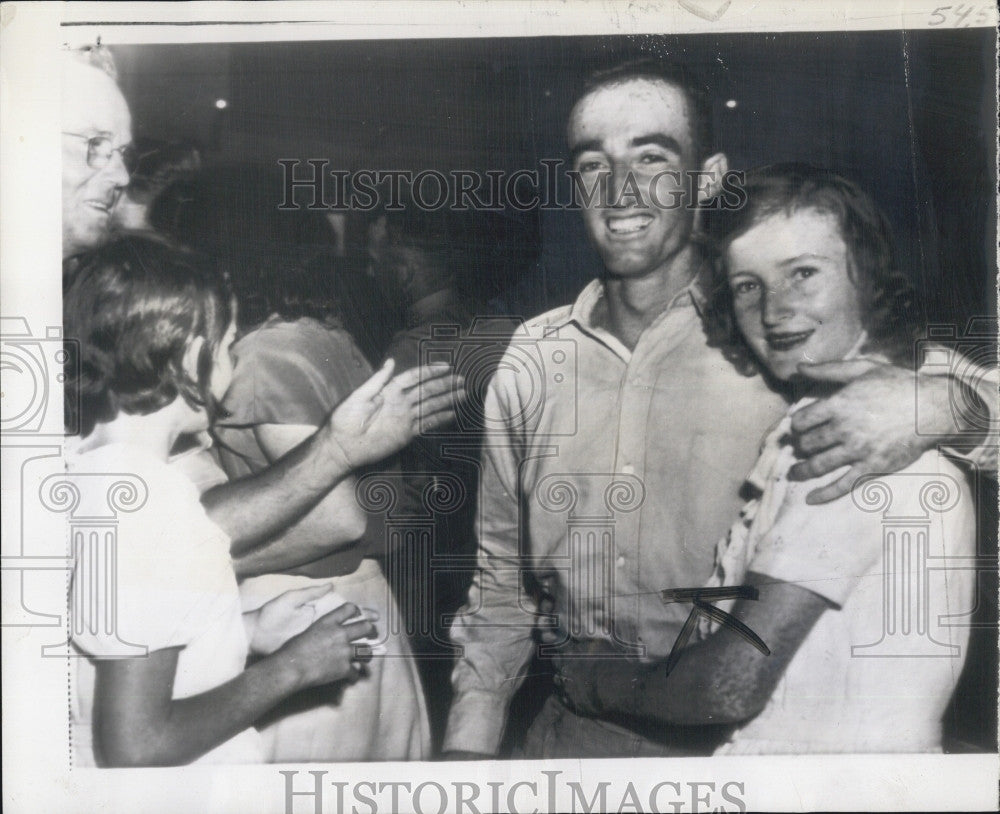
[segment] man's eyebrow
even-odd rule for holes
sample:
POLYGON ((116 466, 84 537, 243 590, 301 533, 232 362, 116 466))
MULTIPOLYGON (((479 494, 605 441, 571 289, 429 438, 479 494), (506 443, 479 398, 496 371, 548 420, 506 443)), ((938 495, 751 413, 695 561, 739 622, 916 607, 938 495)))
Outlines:
POLYGON ((683 155, 683 150, 680 144, 674 137, 661 133, 654 133, 633 138, 629 145, 634 148, 650 145, 658 146, 665 150, 670 151, 678 155, 683 155))
POLYGON ((593 139, 577 143, 577 144, 571 147, 570 154, 571 161, 575 161, 580 154, 591 151, 601 151, 601 144, 599 140, 593 139))

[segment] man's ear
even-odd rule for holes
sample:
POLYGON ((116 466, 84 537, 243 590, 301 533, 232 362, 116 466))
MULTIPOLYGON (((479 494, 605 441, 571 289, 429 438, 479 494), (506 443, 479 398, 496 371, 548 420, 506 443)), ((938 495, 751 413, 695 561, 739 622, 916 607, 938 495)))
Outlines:
POLYGON ((184 372, 192 382, 199 382, 199 361, 202 350, 205 344, 205 338, 202 336, 197 336, 188 343, 183 356, 182 363, 184 372))
POLYGON ((697 196, 697 201, 700 205, 714 198, 721 193, 723 179, 728 171, 728 160, 725 154, 720 152, 713 155, 702 162, 701 170, 703 174, 699 175, 699 186, 697 196))

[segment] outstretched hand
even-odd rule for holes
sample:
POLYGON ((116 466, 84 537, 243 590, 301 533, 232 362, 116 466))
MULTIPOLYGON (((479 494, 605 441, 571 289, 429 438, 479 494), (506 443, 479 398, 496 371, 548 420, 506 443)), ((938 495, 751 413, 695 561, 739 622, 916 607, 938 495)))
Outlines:
POLYGON ((439 364, 413 368, 393 377, 394 362, 390 359, 367 381, 358 388, 332 413, 329 424, 334 439, 352 469, 377 462, 407 446, 418 433, 438 428, 454 420, 456 404, 465 397, 463 377, 453 374, 450 365, 439 364))
MULTIPOLYGON (((845 384, 837 392, 795 412, 791 419, 791 428, 797 453, 804 459, 790 469, 789 476, 792 480, 805 481, 825 475, 845 466, 849 467, 848 471, 828 485, 810 492, 806 501, 811 504, 826 503, 849 493, 856 481, 864 475, 896 472, 917 460, 937 439, 916 434, 916 375, 913 371, 870 360, 859 359, 815 364, 800 364, 799 372, 813 381, 845 384)), ((946 377, 926 377, 938 379, 941 386, 948 387, 946 377)))

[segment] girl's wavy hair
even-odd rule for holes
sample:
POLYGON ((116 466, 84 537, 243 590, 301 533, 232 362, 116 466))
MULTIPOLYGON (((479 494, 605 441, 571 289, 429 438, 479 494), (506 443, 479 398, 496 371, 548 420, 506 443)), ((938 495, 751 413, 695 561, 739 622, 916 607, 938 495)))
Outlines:
POLYGON ((743 375, 755 375, 761 368, 737 329, 725 263, 725 253, 732 242, 762 221, 776 214, 791 215, 805 208, 835 216, 848 252, 848 273, 860 290, 860 299, 864 306, 863 323, 869 336, 864 350, 881 352, 896 364, 913 364, 913 343, 917 335, 919 310, 911 280, 897 266, 890 225, 884 214, 869 195, 852 182, 831 171, 800 163, 784 163, 771 165, 748 172, 744 186, 746 202, 740 209, 712 213, 709 241, 715 254, 704 323, 710 346, 718 347, 743 375))
POLYGON ((232 296, 227 280, 205 257, 183 250, 151 234, 123 234, 112 242, 81 256, 78 271, 64 293, 64 334, 69 341, 79 343, 79 381, 67 383, 66 393, 77 393, 77 404, 67 404, 67 410, 79 410, 78 423, 84 437, 98 424, 112 420, 120 413, 146 415, 163 408, 180 395, 190 407, 206 409, 211 417, 216 407, 210 389, 213 357, 232 320, 232 296), (199 336, 206 340, 198 359, 196 380, 184 371, 183 359, 189 343, 199 336))

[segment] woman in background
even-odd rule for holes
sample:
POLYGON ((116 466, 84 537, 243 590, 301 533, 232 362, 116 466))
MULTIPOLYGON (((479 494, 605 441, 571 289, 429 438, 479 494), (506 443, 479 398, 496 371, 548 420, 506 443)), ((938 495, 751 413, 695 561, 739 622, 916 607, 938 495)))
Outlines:
MULTIPOLYGON (((376 557, 384 554, 384 541, 366 535, 366 516, 355 499, 355 477, 348 477, 269 549, 278 557, 272 564, 263 559, 254 565, 261 575, 243 580, 240 588, 247 611, 290 589, 328 584, 336 596, 377 613, 386 623, 382 639, 364 679, 349 687, 323 688, 300 694, 277 708, 262 727, 269 760, 273 762, 415 760, 429 757, 429 728, 419 677, 404 637, 389 630, 399 613, 376 557), (286 557, 281 545, 311 552, 296 568, 273 567, 286 557)), ((336 303, 329 302, 324 270, 278 263, 276 259, 259 281, 270 316, 242 336, 233 347, 234 373, 216 429, 220 460, 231 479, 264 469, 313 433, 334 407, 372 374, 361 351, 336 318, 336 303)))

